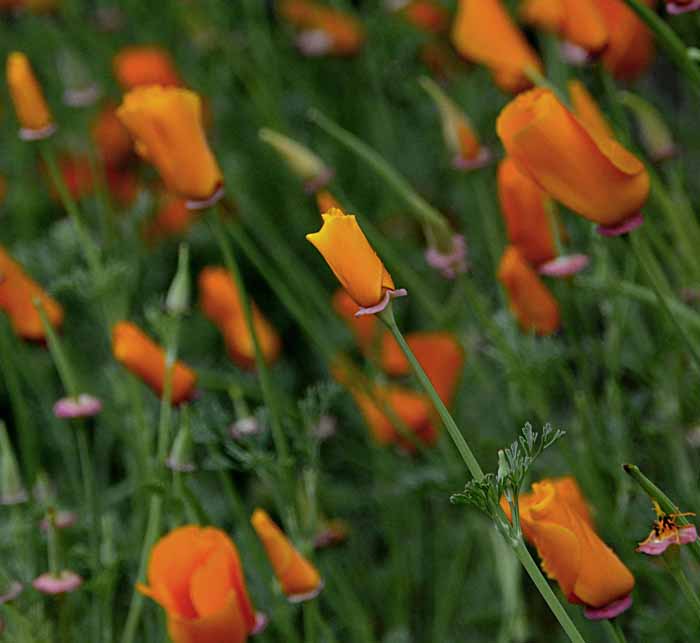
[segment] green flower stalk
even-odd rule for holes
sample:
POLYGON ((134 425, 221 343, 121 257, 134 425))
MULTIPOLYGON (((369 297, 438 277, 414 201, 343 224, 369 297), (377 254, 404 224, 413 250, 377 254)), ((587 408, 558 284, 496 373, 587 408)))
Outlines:
POLYGON ((12 505, 22 503, 28 501, 28 493, 22 482, 21 477, 14 452, 8 436, 5 423, 0 419, 0 504, 5 505, 12 505))

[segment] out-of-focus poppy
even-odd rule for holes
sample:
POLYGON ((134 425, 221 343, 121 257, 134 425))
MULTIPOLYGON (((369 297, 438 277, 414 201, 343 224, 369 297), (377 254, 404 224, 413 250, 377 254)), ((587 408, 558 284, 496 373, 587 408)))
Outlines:
POLYGON ((183 86, 182 82, 169 53, 160 47, 139 45, 125 47, 114 57, 113 67, 116 78, 125 91, 141 86, 155 85, 168 86, 183 86))
POLYGON ((515 246, 508 246, 502 257, 498 272, 498 277, 507 292, 511 310, 523 329, 527 331, 533 331, 539 335, 549 335, 553 333, 559 328, 560 320, 559 307, 554 297, 515 246))
POLYGON ((126 128, 118 117, 114 105, 108 104, 101 109, 92 126, 92 137, 102 161, 107 167, 120 167, 126 164, 131 158, 133 154, 133 142, 126 128))
MULTIPOLYGON (((165 351, 134 324, 126 321, 116 323, 112 332, 112 349, 115 359, 121 363, 130 371, 144 381, 159 397, 163 395, 166 373, 166 358, 165 351)), ((171 386, 171 404, 177 404, 189 400, 193 397, 197 378, 195 373, 181 361, 176 361, 172 369, 171 386)))
POLYGON ((518 29, 500 0, 460 0, 456 17, 452 29, 452 41, 459 53, 469 59, 487 66, 491 71, 498 86, 505 91, 515 93, 533 85, 525 73, 527 67, 539 72, 542 67, 540 60, 523 35, 518 29))
POLYGON ((6 74, 9 91, 20 126, 20 136, 27 140, 44 138, 50 135, 55 129, 51 113, 44 97, 41 87, 36 78, 29 62, 25 54, 16 51, 9 54, 6 65, 6 74))
POLYGON ((420 30, 430 33, 437 34, 441 34, 447 31, 450 21, 450 14, 444 7, 431 0, 400 0, 390 3, 389 7, 395 11, 420 30))
POLYGON ((340 288, 334 293, 332 302, 334 310, 348 325, 358 345, 363 352, 368 352, 371 348, 377 336, 377 332, 379 327, 379 323, 375 316, 371 315, 356 317, 357 305, 347 292, 344 289, 340 288))
POLYGON ((163 192, 158 199, 157 211, 152 219, 147 225, 145 231, 145 238, 152 243, 167 237, 185 234, 198 217, 198 212, 187 208, 186 200, 174 194, 167 192, 163 192))

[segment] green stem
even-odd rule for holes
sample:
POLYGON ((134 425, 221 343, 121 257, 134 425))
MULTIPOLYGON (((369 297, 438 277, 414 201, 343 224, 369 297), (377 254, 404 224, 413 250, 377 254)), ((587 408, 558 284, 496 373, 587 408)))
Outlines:
POLYGON ((265 402, 268 409, 273 439, 279 460, 286 470, 289 452, 282 424, 276 392, 274 389, 265 358, 260 346, 259 340, 253 319, 252 306, 238 265, 236 261, 219 212, 216 209, 210 213, 210 227, 220 249, 225 265, 236 285, 242 304, 247 330, 253 342, 256 365, 265 402))
POLYGON ((317 110, 313 109, 309 112, 310 120, 369 164, 382 179, 402 198, 415 214, 420 223, 430 228, 436 236, 439 248, 446 244, 451 247, 452 232, 446 218, 415 192, 406 179, 400 174, 382 157, 368 145, 351 133, 344 129, 317 110))
POLYGON ((562 627, 572 643, 585 643, 585 641, 566 611, 559 601, 537 565, 524 544, 521 539, 513 548, 519 560, 562 627))
MULTIPOLYGON (((681 513, 679 508, 665 493, 643 474, 637 466, 632 464, 623 464, 624 471, 634 479, 642 489, 651 499, 656 501, 664 512, 668 514, 676 514, 681 513)), ((690 550, 700 563, 700 541, 689 543, 690 550)), ((678 516, 676 519, 680 525, 690 525, 689 521, 683 516, 678 516)))
POLYGON ((391 305, 378 315, 392 333, 408 360, 422 387, 431 399, 449 434, 473 478, 478 481, 484 479, 484 474, 466 441, 449 412, 435 390, 430 380, 408 345, 405 340, 395 321, 391 307, 391 305))
POLYGON ((669 571, 676 581, 684 596, 692 607, 696 615, 700 618, 700 599, 695 590, 690 583, 686 575, 682 569, 678 561, 670 562, 666 561, 666 565, 669 571))
POLYGON ((627 639, 619 624, 616 620, 604 619, 603 624, 607 631, 610 638, 613 643, 627 643, 627 639))
POLYGON ((631 244, 639 263, 646 275, 648 280, 651 284, 659 303, 671 320, 683 340, 686 344, 693 358, 697 367, 700 368, 700 353, 685 328, 675 316, 658 280, 653 265, 653 259, 647 246, 638 236, 633 236, 631 244))
POLYGON ((47 514, 48 521, 47 541, 48 559, 49 571, 52 576, 59 577, 61 571, 60 550, 58 539, 58 531, 55 522, 55 508, 49 508, 47 514))
POLYGON ((304 602, 303 607, 304 635, 304 643, 317 643, 318 638, 319 622, 320 617, 317 599, 304 602))
POLYGON ((657 15, 655 11, 645 5, 639 0, 623 0, 647 25, 652 31, 661 45, 691 83, 695 91, 700 93, 700 70, 688 54, 688 48, 671 27, 657 15))

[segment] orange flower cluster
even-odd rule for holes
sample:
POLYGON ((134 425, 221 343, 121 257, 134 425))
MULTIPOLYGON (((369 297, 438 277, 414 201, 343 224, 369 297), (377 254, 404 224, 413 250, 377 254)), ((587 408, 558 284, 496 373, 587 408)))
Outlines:
MULTIPOLYGON (((612 618, 631 606, 630 594, 635 582, 631 573, 615 554, 596 534, 589 508, 574 478, 566 477, 557 479, 546 479, 532 485, 532 493, 520 494, 519 503, 520 521, 524 537, 536 547, 546 574, 557 582, 569 602, 586 605, 586 615, 590 618, 612 618)), ((503 498, 500 503, 510 520, 510 508, 503 498)))
POLYGON ((7 252, 4 248, 0 247, 0 309, 7 314, 14 331, 18 336, 28 340, 40 341, 46 339, 40 316, 34 305, 34 300, 38 298, 41 302, 50 323, 54 328, 60 328, 64 315, 61 305, 51 297, 30 277, 25 273, 23 269, 7 252))

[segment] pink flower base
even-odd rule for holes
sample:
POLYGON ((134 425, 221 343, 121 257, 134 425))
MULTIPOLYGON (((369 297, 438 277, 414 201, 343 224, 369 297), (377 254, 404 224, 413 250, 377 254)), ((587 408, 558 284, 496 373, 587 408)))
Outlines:
POLYGON ((598 225, 596 228, 596 232, 606 237, 614 237, 626 234, 634 230, 642 225, 644 220, 643 214, 641 212, 614 226, 608 226, 598 225))
POLYGON ((660 555, 664 553, 669 546, 676 545, 683 545, 697 541, 698 537, 697 531, 695 525, 688 525, 679 528, 677 534, 673 534, 661 539, 651 540, 642 544, 636 548, 636 551, 650 555, 660 555))
POLYGON ((241 440, 253 435, 259 434, 261 431, 261 427, 256 418, 252 416, 238 419, 229 427, 229 433, 234 439, 241 440))
POLYGON ((314 589, 308 592, 299 594, 295 594, 287 596, 287 600, 291 603, 298 603, 307 601, 313 599, 318 596, 324 587, 324 583, 325 582, 321 581, 318 586, 314 589))
POLYGON ((23 584, 18 581, 11 581, 8 586, 5 587, 2 594, 0 594, 0 604, 10 602, 17 598, 23 590, 23 584))
POLYGON ((586 607, 584 610, 584 616, 590 620, 596 620, 613 619, 631 607, 633 602, 631 595, 629 595, 600 608, 586 607))
POLYGON ((454 279, 459 274, 466 272, 468 266, 467 261, 467 252, 466 241, 462 235, 454 235, 452 238, 452 251, 448 253, 443 253, 433 247, 429 247, 425 252, 425 259, 429 266, 439 271, 444 278, 449 279, 454 279))
POLYGON ((543 275, 558 278, 563 278, 571 276, 580 272, 589 265, 590 259, 587 255, 581 254, 576 254, 558 257, 539 266, 538 272, 543 275))
POLYGON ((225 193, 224 185, 221 185, 208 199, 198 200, 194 199, 186 201, 186 208, 189 210, 202 210, 211 207, 220 201, 223 197, 225 193))
POLYGON ((255 624, 253 629, 250 633, 251 636, 254 636, 263 632, 264 632, 267 627, 269 620, 265 614, 260 612, 255 612, 255 624))
POLYGON ((356 317, 378 313, 386 309, 390 302, 394 298, 403 297, 408 295, 407 290, 402 288, 402 289, 391 290, 387 289, 385 292, 384 296, 380 302, 374 306, 366 308, 362 307, 353 315, 356 317))
MULTIPOLYGON (((63 529, 68 528, 76 524, 78 516, 75 512, 69 511, 59 511, 55 513, 54 522, 54 526, 58 529, 63 529)), ((49 522, 47 518, 43 518, 40 523, 41 530, 45 532, 49 530, 49 522)))
POLYGON ((21 128, 19 131, 19 138, 24 141, 35 141, 47 139, 54 134, 58 127, 54 124, 50 124, 47 126, 40 129, 21 128))
POLYGON ((86 107, 94 105, 101 96, 101 89, 94 83, 83 88, 77 89, 66 89, 63 94, 63 101, 66 105, 77 108, 82 107, 86 107))
POLYGON ((303 31, 297 36, 296 41, 297 47, 302 54, 308 57, 319 57, 328 54, 332 48, 332 41, 327 32, 321 29, 312 29, 303 31))
POLYGON ((45 594, 53 595, 70 592, 74 591, 82 585, 83 579, 77 574, 71 571, 63 570, 57 577, 48 572, 37 577, 32 584, 35 589, 45 594))
POLYGON ((700 9, 700 0, 693 0, 695 1, 686 4, 682 4, 675 2, 667 2, 666 7, 667 12, 671 15, 678 15, 700 9))
POLYGON ((53 412, 56 417, 62 419, 66 419, 90 417, 94 416, 101 412, 102 408, 102 402, 97 398, 87 394, 81 394, 76 397, 68 397, 58 400, 53 407, 53 412))
POLYGON ((168 457, 165 461, 166 466, 171 470, 180 473, 190 473, 195 471, 196 467, 194 464, 185 462, 177 462, 174 458, 168 457))
POLYGON ((588 51, 579 46, 567 41, 563 41, 560 45, 560 55, 565 62, 573 66, 582 67, 592 62, 592 56, 588 51))
POLYGON ((453 168, 464 171, 469 171, 482 168, 489 164, 492 160, 493 156, 489 148, 482 146, 479 151, 476 157, 470 159, 466 159, 461 156, 456 156, 453 160, 453 168))

